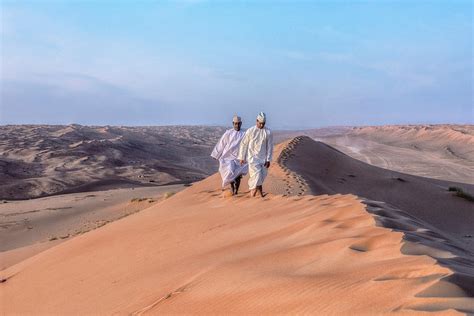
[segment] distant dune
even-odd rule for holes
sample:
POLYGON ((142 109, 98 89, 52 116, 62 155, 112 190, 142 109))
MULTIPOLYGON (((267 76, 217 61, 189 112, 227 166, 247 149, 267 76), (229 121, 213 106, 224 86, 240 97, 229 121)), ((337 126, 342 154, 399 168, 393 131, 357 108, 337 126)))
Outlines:
POLYGON ((299 137, 275 147, 275 156, 279 158, 272 166, 264 188, 269 193, 264 199, 250 199, 245 191, 236 197, 226 198, 221 194, 218 173, 145 210, 77 237, 1 271, 0 295, 5 303, 2 311, 7 314, 169 314, 368 314, 437 312, 444 315, 474 312, 474 301, 472 289, 472 254, 451 229, 457 226, 462 230, 469 228, 472 218, 462 206, 466 201, 446 190, 444 182, 405 175, 378 168, 353 159, 330 147, 305 137, 299 137), (397 196, 409 208, 401 210, 383 199, 397 196), (333 194, 342 188, 365 196, 333 194), (436 204, 445 199, 447 207, 442 214, 436 204), (428 202, 432 205, 434 218, 429 222, 428 202), (333 195, 322 194, 325 189, 333 195))
MULTIPOLYGON (((84 126, 73 124, 71 125, 12 125, 0 126, 0 199, 13 200, 35 198, 59 194, 94 191, 106 189, 189 183, 203 179, 217 171, 218 165, 210 156, 213 147, 226 129, 222 127, 184 126, 133 127, 119 126, 84 126)), ((278 143, 299 133, 290 131, 275 131, 275 142, 278 143)), ((342 133, 340 128, 326 128, 319 130, 316 135, 324 136, 342 133)))
POLYGON ((224 130, 219 127, 181 126, 157 127, 117 127, 107 126, 101 127, 73 125, 62 126, 40 125, 9 125, 0 127, 0 199, 23 199, 63 193, 91 191, 103 189, 145 185, 157 185, 193 182, 204 178, 217 170, 217 163, 208 155, 224 130))
POLYGON ((355 127, 340 135, 333 135, 323 136, 310 132, 303 134, 332 145, 347 154, 355 158, 373 165, 410 174, 439 179, 474 184, 474 125, 396 125, 394 126, 355 127))
MULTIPOLYGON (((65 193, 83 192, 113 188, 188 183, 203 179, 217 171, 217 163, 209 157, 212 148, 224 131, 224 127, 176 126, 150 127, 94 126, 67 125, 63 126, 38 125, 7 125, 0 128, 0 199, 26 199, 65 193)), ((360 127, 331 127, 300 131, 275 131, 275 144, 300 135, 305 135, 324 142, 357 159, 376 166, 411 174, 445 180, 474 184, 474 127, 470 125, 411 125, 403 126, 360 127)))

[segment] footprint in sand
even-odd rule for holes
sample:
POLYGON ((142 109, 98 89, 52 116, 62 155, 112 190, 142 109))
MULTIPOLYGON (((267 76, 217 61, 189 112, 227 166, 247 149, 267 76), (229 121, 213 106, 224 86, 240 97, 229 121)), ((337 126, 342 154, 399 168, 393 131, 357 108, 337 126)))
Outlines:
POLYGON ((367 247, 365 247, 361 245, 352 245, 348 247, 348 248, 357 252, 366 252, 368 251, 367 247))

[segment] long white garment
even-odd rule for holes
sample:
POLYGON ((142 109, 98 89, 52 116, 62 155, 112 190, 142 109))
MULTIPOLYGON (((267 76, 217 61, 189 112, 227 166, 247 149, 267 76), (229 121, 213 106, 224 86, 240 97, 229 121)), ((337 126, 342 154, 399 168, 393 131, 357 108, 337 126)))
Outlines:
POLYGON ((234 129, 228 129, 223 135, 212 151, 211 156, 212 157, 219 160, 219 169, 222 179, 222 187, 224 187, 233 181, 240 175, 245 175, 248 171, 248 167, 246 163, 243 167, 237 157, 241 141, 245 134, 245 131, 237 131, 234 129))
POLYGON ((255 189, 257 186, 262 185, 264 180, 267 175, 267 168, 264 167, 265 162, 270 162, 273 154, 273 136, 270 130, 266 128, 260 129, 255 126, 246 131, 245 135, 241 143, 238 156, 238 159, 247 161, 249 165, 249 180, 248 184, 250 189, 255 189))

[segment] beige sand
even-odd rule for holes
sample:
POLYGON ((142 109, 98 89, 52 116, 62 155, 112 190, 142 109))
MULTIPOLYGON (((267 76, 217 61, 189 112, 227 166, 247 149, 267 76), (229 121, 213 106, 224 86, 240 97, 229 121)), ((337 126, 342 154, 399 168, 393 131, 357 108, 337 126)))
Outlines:
POLYGON ((474 202, 456 195, 449 191, 449 187, 458 187, 468 194, 474 195, 474 185, 432 179, 405 174, 373 166, 352 158, 326 144, 315 141, 308 137, 303 136, 293 139, 288 147, 292 148, 290 154, 281 158, 281 163, 303 176, 312 194, 354 194, 363 199, 369 212, 375 215, 379 225, 405 233, 405 239, 416 244, 405 248, 407 254, 418 253, 414 248, 422 248, 441 264, 453 270, 454 274, 447 279, 463 288, 470 296, 474 296, 474 202), (452 254, 447 257, 447 252, 452 254))
POLYGON ((324 142, 355 158, 376 166, 405 173, 437 179, 474 184, 474 125, 397 125, 393 126, 359 127, 348 130, 340 135, 321 135, 316 133, 310 134, 313 138, 324 142))
POLYGON ((171 185, 167 186, 143 187, 136 188, 107 190, 95 192, 77 193, 20 201, 12 201, 0 204, 0 270, 56 245, 61 242, 102 226, 116 220, 150 207, 163 199, 165 195, 172 194, 183 189, 183 185, 171 185))
MULTIPOLYGON (((190 183, 204 178, 217 171, 217 163, 209 157, 212 148, 224 131, 225 127, 181 126, 141 127, 109 126, 82 126, 73 124, 65 126, 39 125, 14 125, 0 126, 0 200, 26 199, 58 194, 103 190, 113 188, 122 188, 179 183, 190 183)), ((363 127, 359 128, 345 127, 331 127, 302 131, 274 131, 276 143, 302 134, 324 141, 355 158, 380 167, 416 175, 459 182, 474 184, 474 129, 472 125, 403 125, 397 126, 363 127)))
MULTIPOLYGON (((453 273, 450 269, 439 265, 421 249, 411 250, 415 255, 401 254, 403 234, 378 226, 361 201, 353 195, 289 196, 270 194, 263 199, 250 199, 245 192, 236 197, 222 198, 217 174, 148 209, 58 245, 1 272, 4 281, 0 286, 3 314, 33 313, 38 314, 164 314, 168 313, 221 314, 237 313, 242 314, 308 313, 315 314, 379 314, 392 312, 417 314, 421 311, 437 311, 443 314, 453 314, 457 311, 474 312, 474 302, 459 286, 440 280, 453 273)), ((281 180, 276 190, 285 190, 285 185, 296 183, 291 173, 274 165, 270 175, 281 180)))
POLYGON ((225 130, 221 127, 183 126, 140 127, 114 126, 84 126, 74 124, 66 126, 54 125, 12 125, 0 126, 0 200, 18 200, 60 194, 142 186, 188 183, 203 179, 217 170, 217 163, 209 156, 212 148, 225 130))

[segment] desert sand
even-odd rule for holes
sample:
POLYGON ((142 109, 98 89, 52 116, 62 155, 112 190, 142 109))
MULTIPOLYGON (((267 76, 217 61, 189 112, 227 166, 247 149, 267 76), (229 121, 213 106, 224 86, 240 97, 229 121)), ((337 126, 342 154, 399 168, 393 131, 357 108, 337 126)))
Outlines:
MULTIPOLYGON (((249 198, 246 191, 235 197, 224 198, 219 188, 219 175, 214 175, 144 210, 64 242, 1 271, 0 294, 3 314, 161 314, 178 313, 211 314, 280 314, 380 314, 389 313, 418 314, 423 311, 445 314, 474 313, 474 299, 465 278, 473 265, 466 247, 452 232, 446 233, 433 222, 428 223, 414 215, 412 210, 401 210, 390 204, 351 194, 318 194, 314 173, 329 167, 307 161, 307 153, 321 147, 310 138, 298 138, 276 147, 277 162, 272 165, 265 189, 269 193, 262 199, 249 198), (452 276, 461 276, 461 282, 452 276)), ((348 164, 356 167, 355 179, 373 181, 363 167, 374 167, 358 161, 348 164)), ((332 162, 330 152, 319 152, 329 166, 332 162)), ((380 173, 382 186, 388 181, 402 182, 398 179, 384 178, 380 173)), ((456 217, 459 227, 470 218, 456 217)), ((447 194, 445 198, 454 201, 461 198, 447 194)), ((429 180, 423 189, 431 192, 429 180)), ((414 176, 408 181, 421 181, 414 176)), ((329 190, 339 189, 331 184, 329 190)))
MULTIPOLYGON (((405 240, 416 244, 425 249, 430 249, 431 255, 444 265, 448 266, 456 272, 450 279, 464 289, 469 295, 474 296, 474 201, 460 197, 448 189, 453 187, 460 188, 471 196, 474 196, 474 185, 427 178, 405 174, 373 166, 352 158, 325 144, 304 136, 295 138, 288 146, 292 149, 281 156, 282 164, 288 168, 301 175, 313 194, 354 194, 363 199, 368 211, 374 214, 381 225, 405 233, 405 240)), ((403 249, 412 254, 411 243, 403 249)))
POLYGON ((213 147, 225 129, 221 127, 181 126, 142 127, 112 126, 84 126, 74 124, 70 125, 0 125, 0 200, 20 200, 60 194, 103 190, 107 189, 190 183, 204 178, 217 171, 217 164, 209 155, 213 147))
MULTIPOLYGON (((134 187, 190 183, 203 179, 217 171, 217 163, 208 155, 226 127, 185 126, 138 127, 116 126, 84 126, 73 124, 69 125, 0 125, 0 200, 20 200, 61 194, 134 187)), ((300 131, 275 131, 274 140, 277 144, 301 134, 324 142, 357 159, 379 167, 420 176, 465 183, 474 184, 474 127, 470 125, 402 125, 398 126, 360 127, 331 127, 300 131)))
POLYGON ((61 242, 102 226, 116 220, 135 213, 152 206, 161 200, 183 189, 183 185, 160 186, 116 189, 81 193, 74 193, 21 201, 12 201, 0 204, 0 270, 56 245, 61 242))
POLYGON ((373 126, 349 128, 338 134, 325 135, 317 130, 309 131, 303 134, 328 144, 336 148, 354 158, 382 168, 420 176, 463 183, 474 184, 474 125, 396 125, 394 126, 373 126))

